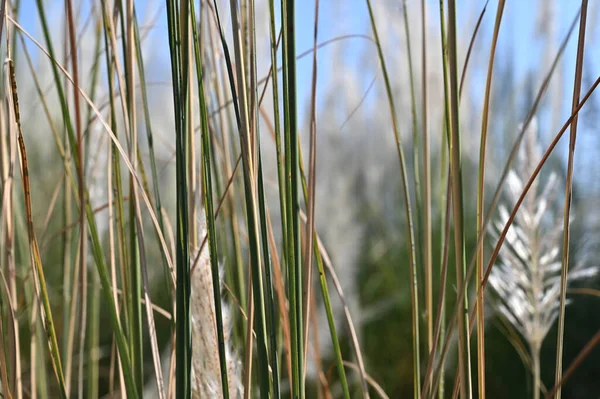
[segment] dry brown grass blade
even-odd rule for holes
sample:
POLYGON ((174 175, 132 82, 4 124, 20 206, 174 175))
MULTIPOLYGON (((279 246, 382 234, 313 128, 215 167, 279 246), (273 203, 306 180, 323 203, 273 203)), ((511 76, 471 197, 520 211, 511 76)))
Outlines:
POLYGON ((271 249, 275 291, 278 299, 279 312, 281 319, 281 325, 283 332, 283 347, 285 358, 286 369, 288 374, 288 378, 291 378, 292 374, 291 357, 291 337, 289 327, 289 314, 287 306, 286 307, 287 301, 285 294, 285 285, 277 250, 277 247, 269 214, 267 214, 269 245, 271 249))
MULTIPOLYGON (((389 399, 389 397, 385 392, 381 386, 369 375, 365 374, 366 381, 367 381, 369 385, 373 388, 382 399, 389 399)), ((359 366, 353 363, 346 361, 343 362, 345 366, 355 370, 359 370, 359 366)))
POLYGON ((19 151, 21 159, 21 171, 22 173, 28 236, 29 236, 30 258, 35 278, 35 285, 40 306, 40 313, 47 336, 50 349, 53 369, 59 385, 60 392, 62 397, 66 398, 67 394, 58 345, 48 294, 42 263, 33 223, 30 185, 27 155, 21 126, 19 105, 17 91, 16 77, 12 60, 8 61, 12 92, 12 102, 15 120, 17 128, 19 151))

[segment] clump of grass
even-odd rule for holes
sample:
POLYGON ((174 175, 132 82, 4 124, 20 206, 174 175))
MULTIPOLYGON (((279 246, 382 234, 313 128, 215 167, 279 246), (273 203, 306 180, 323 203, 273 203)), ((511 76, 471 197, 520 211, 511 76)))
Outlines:
MULTIPOLYGON (((363 22, 372 36, 350 34, 321 41, 323 20, 317 0, 313 21, 305 21, 307 2, 234 0, 228 2, 167 0, 154 23, 139 26, 134 1, 102 2, 101 7, 86 7, 84 2, 68 0, 64 24, 51 23, 48 3, 37 0, 43 44, 17 24, 20 0, 0 4, 0 35, 8 20, 7 56, 21 74, 19 53, 25 55, 49 126, 19 125, 15 75, 4 70, 5 94, 0 116, 0 397, 86 397, 233 398, 384 397, 445 398, 444 371, 452 337, 458 337, 454 395, 472 399, 476 373, 471 368, 470 340, 475 318, 467 315, 475 263, 477 298, 481 305, 488 276, 497 312, 524 337, 533 371, 534 399, 541 393, 540 347, 559 314, 559 361, 562 357, 565 284, 597 274, 597 268, 583 263, 568 268, 569 219, 577 113, 600 81, 580 101, 586 1, 583 5, 572 115, 542 158, 534 120, 515 167, 508 173, 523 135, 519 135, 488 211, 483 209, 492 158, 485 157, 488 134, 505 115, 495 107, 494 58, 505 1, 498 1, 482 117, 477 211, 468 196, 476 153, 466 144, 475 142, 462 94, 467 69, 477 30, 489 23, 482 10, 463 63, 459 43, 474 31, 464 30, 460 2, 448 0, 427 11, 426 2, 403 2, 404 27, 389 13, 396 4, 366 0, 363 22), (325 95, 321 89, 323 48, 332 43, 361 37, 376 77, 350 115, 335 115, 351 84, 359 88, 365 71, 347 77, 337 63, 332 80, 342 83, 325 95), (343 262, 359 268, 360 247, 369 253, 380 236, 393 242, 383 252, 401 251, 400 263, 379 259, 372 273, 385 282, 372 289, 385 306, 382 312, 372 301, 343 291, 335 270, 343 262), (335 148, 324 148, 326 125, 342 117, 349 130, 353 113, 371 108, 364 125, 389 137, 368 162, 355 163, 362 143, 382 141, 370 135, 358 142, 340 135, 335 148), (382 204, 394 184, 399 198, 372 219, 385 218, 391 229, 334 251, 322 225, 341 237, 347 226, 359 226, 363 209, 382 204), (165 24, 170 80, 158 106, 173 111, 168 116, 151 106, 156 67, 143 49, 147 32, 165 24), (557 173, 533 180, 559 139, 572 121, 565 216, 554 205, 560 183, 557 173), (27 35, 51 64, 51 78, 45 90, 30 59, 27 35), (364 334, 373 316, 351 314, 350 300, 383 315, 390 303, 405 313, 380 318, 374 334, 364 334), (298 57, 312 54, 309 118, 302 124, 304 76, 298 57), (409 78, 402 76, 403 54, 386 51, 395 27, 406 37, 409 78), (88 29, 94 25, 94 60, 89 72, 83 59, 88 29), (409 32, 420 32, 421 64, 414 72, 409 32), (313 22, 311 51, 298 56, 304 25, 313 22), (485 270, 483 243, 488 231, 498 242, 485 270), (322 196, 329 196, 346 224, 337 224, 331 213, 323 212, 322 196), (427 25, 438 10, 441 54, 428 35, 438 30, 427 25), (369 340, 383 341, 386 352, 360 353, 369 340), (260 36, 261 6, 269 11, 269 35, 260 36), (331 297, 341 298, 345 324, 337 323, 331 297), (370 164, 386 170, 379 185, 371 184, 370 164), (316 327, 319 307, 326 312, 329 336, 316 327), (42 145, 51 129, 59 152, 32 143, 35 137, 42 145), (338 200, 340 191, 353 192, 355 187, 366 200, 338 200), (377 79, 383 89, 378 100, 364 100, 377 79), (260 48, 268 43, 271 67, 262 69, 260 48), (59 179, 44 168, 45 156, 60 168, 59 179), (265 144, 264 125, 272 125, 274 149, 265 144), (506 177, 508 184, 506 203, 495 206, 506 177), (385 366, 388 378, 374 364, 392 358, 399 363, 385 366), (344 163, 328 168, 320 159, 344 158, 344 163), (319 338, 331 341, 332 353, 321 352, 319 338), (479 241, 471 259, 467 256, 474 234, 479 241), (171 360, 169 378, 163 382, 163 364, 171 360), (269 165, 277 162, 276 179, 269 179, 269 165), (406 390, 399 394, 397 381, 406 376, 406 390), (411 121, 413 143, 402 133, 411 121), (409 18, 408 10, 420 8, 420 19, 409 18), (526 191, 532 192, 512 222, 526 191), (15 178, 20 155, 23 181, 15 178), (51 200, 42 197, 56 180, 51 200), (488 230, 487 223, 499 211, 497 222, 488 230), (48 212, 42 229, 39 209, 48 212), (441 70, 444 84, 431 79, 441 70), (226 280, 233 288, 225 301, 226 280), (307 165, 301 153, 308 143, 307 165), (389 270, 404 281, 387 278, 389 270), (385 392, 375 381, 386 379, 385 392), (64 32, 64 49, 56 35, 64 32), (405 80, 411 92, 399 90, 405 80), (324 94, 331 104, 319 105, 324 94), (144 124, 136 121, 143 108, 144 124), (160 130, 157 118, 169 126, 160 130), (321 295, 312 294, 318 282, 321 295)), ((485 359, 483 306, 478 307, 478 398, 486 397, 485 359)), ((527 125, 536 111, 563 49, 563 44, 527 115, 527 125)), ((371 284, 345 265, 342 279, 355 281, 360 290, 371 284)), ((557 361, 557 392, 572 368, 560 379, 562 364, 557 361)), ((599 337, 586 346, 575 365, 600 341, 599 337)), ((34 114, 35 106, 24 100, 22 109, 34 114)))
MULTIPOLYGON (((499 260, 490 274, 489 282, 495 294, 494 307, 522 336, 529 349, 529 353, 533 374, 533 398, 539 398, 541 385, 540 362, 541 345, 558 316, 559 306, 561 263, 561 245, 563 230, 562 218, 556 205, 556 196, 560 178, 552 171, 543 184, 536 179, 533 184, 523 206, 518 213, 506 236, 505 244, 500 251, 499 260)), ((499 219, 489 228, 492 238, 497 239, 509 217, 509 209, 518 199, 524 187, 524 180, 533 174, 541 155, 541 150, 537 135, 537 123, 535 119, 529 125, 525 142, 520 151, 517 163, 507 176, 507 203, 499 205, 499 219)), ((568 276, 569 283, 596 275, 598 268, 580 261, 569 269, 568 276)))

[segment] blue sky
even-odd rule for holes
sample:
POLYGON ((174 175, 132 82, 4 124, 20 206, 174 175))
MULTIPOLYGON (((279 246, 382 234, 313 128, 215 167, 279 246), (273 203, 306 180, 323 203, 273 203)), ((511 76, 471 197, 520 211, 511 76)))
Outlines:
MULTIPOLYGON (((511 57, 514 63, 514 73, 516 80, 521 80, 528 74, 539 70, 542 55, 541 40, 535 37, 535 29, 538 0, 507 1, 498 46, 497 64, 505 57, 511 57)), ((321 42, 343 34, 358 33, 372 35, 365 0, 325 0, 320 2, 320 14, 319 37, 321 42)), ((146 11, 153 15, 157 10, 161 13, 158 22, 149 39, 153 44, 153 51, 160 53, 168 54, 168 44, 166 40, 166 21, 164 1, 137 0, 136 5, 142 21, 147 18, 146 11)), ((314 12, 314 0, 297 1, 297 51, 301 52, 312 47, 314 12)), ((577 41, 576 34, 571 38, 564 56, 562 77, 563 93, 566 99, 563 112, 564 120, 568 117, 571 97, 577 41)), ((459 1, 458 17, 460 31, 471 32, 485 1, 481 0, 459 1)), ((561 41, 578 9, 581 2, 574 0, 562 0, 555 3, 558 8, 557 42, 561 41)), ((487 54, 495 18, 497 1, 491 0, 486 13, 476 45, 487 54)), ((22 0, 21 24, 43 42, 34 0, 22 0)), ((307 57, 299 62, 298 86, 301 97, 307 98, 310 85, 311 59, 307 57)), ((319 53, 319 90, 324 89, 331 70, 331 63, 340 61, 331 59, 332 52, 324 50, 319 53)), ((587 72, 591 78, 596 78, 597 58, 597 46, 586 46, 587 72)), ((474 94, 482 93, 486 72, 472 70, 469 76, 469 84, 474 94)), ((365 43, 355 39, 349 46, 343 62, 351 62, 358 57, 359 50, 365 43)), ((598 146, 594 133, 583 123, 581 138, 585 146, 598 146)), ((58 20, 62 23, 62 2, 49 2, 52 6, 51 22, 58 20)), ((428 12, 432 23, 438 21, 438 1, 428 0, 428 12)), ((597 34, 593 28, 593 22, 598 16, 590 15, 587 41, 596 40, 597 34)), ((227 2, 219 2, 223 20, 229 18, 227 2)), ((87 15, 93 2, 83 1, 80 15, 87 15)), ((407 0, 408 7, 420 9, 420 0, 407 0)), ((374 7, 382 0, 373 0, 374 7)), ((599 8, 590 6, 592 12, 599 8)), ((413 29, 419 29, 418 22, 413 29)))

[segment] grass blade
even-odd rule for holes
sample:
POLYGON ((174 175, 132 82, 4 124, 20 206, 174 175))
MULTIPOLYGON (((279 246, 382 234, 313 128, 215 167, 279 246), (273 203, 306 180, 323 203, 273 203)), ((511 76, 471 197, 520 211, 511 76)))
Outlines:
POLYGON ((387 97, 389 105, 392 124, 400 165, 402 181, 402 186, 407 222, 407 236, 409 251, 410 278, 411 284, 412 321, 413 361, 413 375, 414 399, 420 399, 420 374, 421 364, 420 360, 419 329, 419 317, 420 313, 418 299, 418 289, 414 239, 414 232, 408 183, 405 158, 397 120, 391 85, 374 17, 371 1, 366 0, 368 6, 371 26, 378 52, 378 55, 384 79, 387 97))
POLYGON ((564 338, 567 277, 569 266, 570 232, 570 213, 572 200, 574 159, 577 133, 578 116, 575 111, 579 104, 580 100, 583 70, 588 0, 582 0, 575 74, 574 81, 572 107, 573 119, 570 125, 569 153, 568 157, 565 195, 563 237, 560 294, 560 304, 559 308, 555 374, 555 383, 559 386, 555 395, 556 399, 561 399, 562 393, 560 382, 562 378, 562 369, 564 338))

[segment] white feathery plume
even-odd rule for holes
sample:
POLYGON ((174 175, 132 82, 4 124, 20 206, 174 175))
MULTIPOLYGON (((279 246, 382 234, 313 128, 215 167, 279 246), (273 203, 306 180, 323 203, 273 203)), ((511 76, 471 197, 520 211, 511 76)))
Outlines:
MULTIPOLYGON (((195 269, 191 277, 191 294, 190 311, 192 334, 192 398, 196 399, 223 398, 221 383, 220 362, 219 357, 213 284, 208 244, 205 245, 201 252, 195 269)), ((241 363, 231 345, 231 317, 229 305, 223 303, 222 307, 227 366, 229 392, 230 398, 241 398, 243 393, 241 373, 241 363)), ((203 241, 207 233, 205 217, 200 217, 198 225, 199 242, 203 241)), ((192 261, 196 258, 199 250, 194 250, 191 257, 192 261)), ((222 283, 222 270, 218 279, 222 283)))
MULTIPOLYGON (((489 280, 492 289, 496 295, 493 302, 496 310, 514 326, 524 338, 529 347, 534 375, 534 398, 539 398, 540 376, 539 356, 542 343, 557 317, 559 306, 561 261, 560 252, 563 229, 562 213, 559 207, 553 207, 553 202, 559 183, 558 176, 552 172, 541 188, 539 182, 535 181, 508 232, 497 263, 492 270, 489 280)), ((535 118, 530 124, 515 167, 507 177, 507 196, 510 202, 509 207, 499 205, 499 219, 489 228, 495 243, 509 217, 509 210, 518 199, 524 187, 526 180, 531 176, 541 157, 541 149, 537 140, 537 123, 535 118)), ((594 276, 599 268, 581 263, 570 267, 568 274, 568 283, 594 276)))

